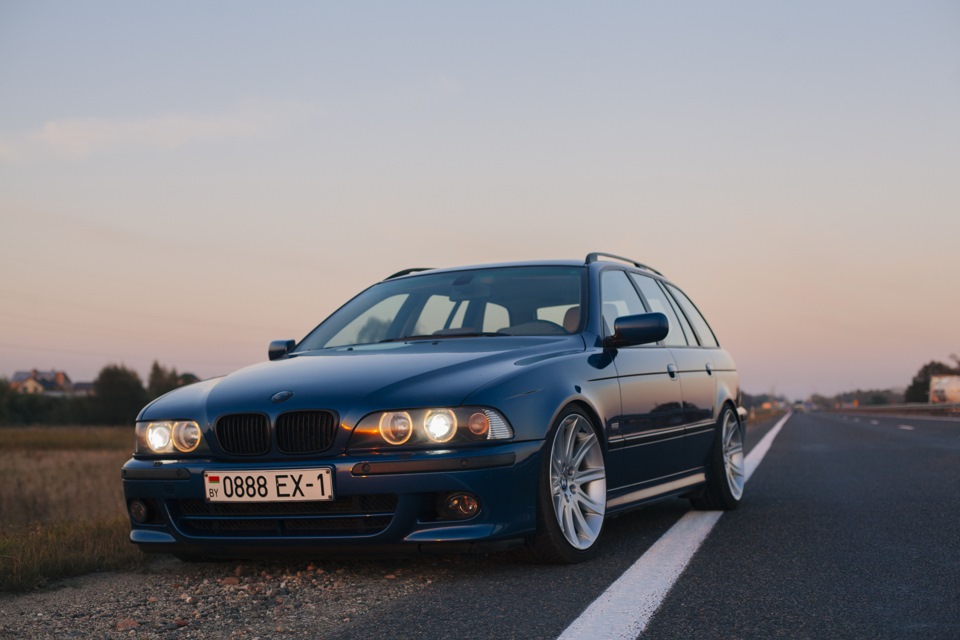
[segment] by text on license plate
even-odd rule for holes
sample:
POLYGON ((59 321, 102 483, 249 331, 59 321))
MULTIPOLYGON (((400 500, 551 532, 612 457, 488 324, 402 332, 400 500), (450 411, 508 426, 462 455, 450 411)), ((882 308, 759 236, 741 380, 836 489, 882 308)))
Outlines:
POLYGON ((333 500, 332 469, 328 467, 308 469, 290 469, 267 471, 204 471, 204 488, 206 500, 212 502, 268 502, 291 501, 314 501, 333 500))

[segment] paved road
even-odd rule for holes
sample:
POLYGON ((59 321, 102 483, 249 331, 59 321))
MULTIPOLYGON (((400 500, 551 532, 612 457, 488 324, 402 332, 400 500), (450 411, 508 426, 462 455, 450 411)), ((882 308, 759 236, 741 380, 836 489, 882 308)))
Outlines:
MULTIPOLYGON (((828 414, 797 414, 788 421, 747 487, 747 498, 740 510, 724 515, 654 616, 642 638, 960 638, 960 422, 906 418, 858 418, 828 414)), ((525 564, 509 553, 454 560, 452 576, 415 595, 341 627, 333 638, 372 640, 376 638, 555 638, 619 576, 651 547, 688 510, 687 502, 674 499, 609 522, 600 559, 574 567, 547 567, 525 564)), ((765 423, 747 432, 754 444, 771 425, 765 423)))

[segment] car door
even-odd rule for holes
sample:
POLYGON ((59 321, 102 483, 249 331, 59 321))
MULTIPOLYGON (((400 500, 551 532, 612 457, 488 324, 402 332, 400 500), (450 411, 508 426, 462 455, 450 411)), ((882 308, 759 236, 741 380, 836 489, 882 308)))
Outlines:
POLYGON ((715 359, 719 352, 718 344, 706 321, 686 295, 674 286, 668 284, 664 286, 672 296, 671 300, 675 303, 683 325, 690 336, 690 347, 672 349, 680 374, 683 387, 685 435, 682 456, 685 466, 692 468, 705 465, 715 436, 715 422, 718 416, 717 399, 717 377, 714 371, 718 364, 715 359))
MULTIPOLYGON (((614 486, 630 488, 664 478, 677 472, 680 464, 682 427, 682 395, 674 361, 669 350, 661 345, 642 345, 615 349, 612 354, 620 387, 622 411, 610 438, 618 462, 613 481, 614 486)), ((604 330, 606 337, 612 334, 616 317, 645 313, 647 311, 625 271, 610 269, 601 273, 601 295, 604 330)))

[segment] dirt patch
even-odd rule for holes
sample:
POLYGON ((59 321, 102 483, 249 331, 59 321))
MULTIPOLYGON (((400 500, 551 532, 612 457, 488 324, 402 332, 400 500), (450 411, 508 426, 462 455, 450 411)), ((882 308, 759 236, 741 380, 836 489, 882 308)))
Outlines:
POLYGON ((185 563, 163 555, 139 571, 96 574, 62 581, 39 593, 0 596, 0 638, 91 638, 321 638, 358 616, 371 614, 383 604, 418 592, 448 575, 449 560, 430 558, 367 560, 344 560, 238 563, 185 563))

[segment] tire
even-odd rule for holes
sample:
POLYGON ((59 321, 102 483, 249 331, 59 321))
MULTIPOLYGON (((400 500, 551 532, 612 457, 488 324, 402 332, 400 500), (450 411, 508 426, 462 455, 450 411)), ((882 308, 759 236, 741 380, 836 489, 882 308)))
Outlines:
POLYGON ((595 555, 603 528, 606 508, 606 472, 602 445, 591 419, 581 409, 569 407, 563 411, 550 431, 545 442, 539 475, 537 498, 537 532, 530 544, 530 553, 537 562, 556 564, 571 564, 584 561, 595 555))
POLYGON ((715 439, 709 455, 709 460, 706 472, 707 482, 701 494, 691 498, 692 505, 699 510, 732 510, 738 507, 742 499, 745 481, 745 468, 743 446, 743 428, 736 413, 729 405, 725 405, 717 422, 715 439))

